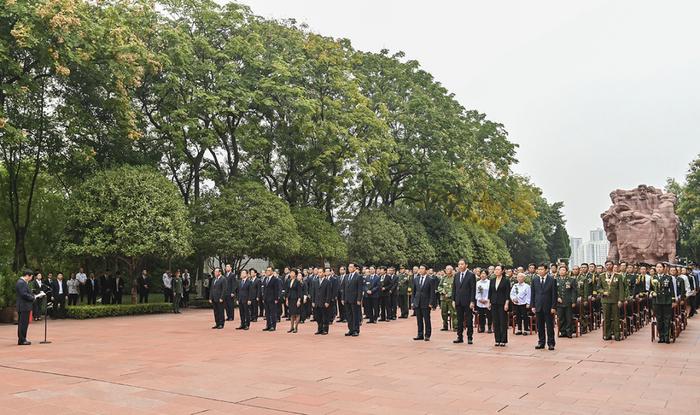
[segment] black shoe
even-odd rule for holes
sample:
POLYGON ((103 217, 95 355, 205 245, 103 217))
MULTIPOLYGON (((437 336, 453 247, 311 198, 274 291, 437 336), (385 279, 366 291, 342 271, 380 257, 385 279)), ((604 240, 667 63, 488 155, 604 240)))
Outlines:
POLYGON ((607 341, 611 340, 611 337, 603 337, 604 342, 605 341, 607 341))
POLYGON ((352 336, 353 332, 348 332, 344 334, 346 335, 344 336, 352 336))
POLYGON ((442 327, 440 331, 448 331, 450 330, 446 327, 442 327))
POLYGON ((221 325, 216 328, 218 329, 224 329, 224 327, 225 326, 221 325))
POLYGON ((455 340, 454 339, 453 343, 457 344, 465 342, 462 340, 464 339, 459 338, 455 340))
POLYGON ((271 329, 267 327, 263 329, 261 330, 263 331, 270 331, 271 329))
POLYGON ((554 346, 548 346, 548 350, 552 351, 556 348, 554 346))
POLYGON ((267 331, 271 331, 270 332, 276 331, 276 328, 272 328, 267 331))
POLYGON ((246 328, 245 326, 243 330, 249 330, 249 326, 246 326, 246 328))
POLYGON ((320 331, 318 331, 313 334, 315 335, 319 335, 323 333, 320 331))
POLYGON ((216 325, 210 328, 215 329, 216 329, 220 326, 216 325))
POLYGON ((355 332, 350 336, 354 337, 358 337, 359 335, 359 333, 355 332))
POLYGON ((545 346, 541 344, 537 344, 539 345, 535 346, 535 349, 539 350, 544 349, 545 346))
POLYGON ((242 326, 237 327, 235 329, 237 330, 241 330, 246 328, 242 326))
POLYGON ((527 336, 529 334, 527 332, 523 332, 522 334, 523 336, 527 336))
POLYGON ((379 319, 378 321, 382 322, 386 322, 388 320, 384 319, 379 319))
POLYGON ((473 341, 472 338, 468 338, 468 339, 467 343, 471 345, 472 343, 473 345, 473 341))
POLYGON ((288 333, 292 333, 294 330, 295 329, 290 329, 286 332, 288 333))
POLYGON ((328 332, 324 331, 324 332, 319 333, 322 335, 328 335, 328 332))
POLYGON ((21 346, 27 345, 31 345, 31 342, 30 341, 26 341, 26 340, 22 342, 18 342, 18 345, 23 345, 21 346))
POLYGON ((426 341, 430 341, 430 337, 426 337, 425 336, 424 341, 428 342, 426 341))
POLYGON ((418 336, 412 339, 416 341, 423 340, 424 340, 424 337, 422 336, 418 336))
POLYGON ((619 337, 615 337, 615 341, 621 341, 621 338, 619 337))
POLYGON ((231 318, 227 318, 226 321, 233 321, 233 319, 231 318))
POLYGON ((488 329, 487 333, 492 334, 493 333, 492 329, 488 329))
POLYGON ((572 334, 568 334, 567 337, 569 338, 573 338, 573 335, 572 334))
POLYGON ((523 335, 523 332, 521 331, 519 331, 514 334, 516 335, 523 335))

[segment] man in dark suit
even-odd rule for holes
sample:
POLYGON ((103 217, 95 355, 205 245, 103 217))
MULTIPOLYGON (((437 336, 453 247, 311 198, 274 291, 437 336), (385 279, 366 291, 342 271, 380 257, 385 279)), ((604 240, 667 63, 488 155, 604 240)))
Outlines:
POLYGON ((537 275, 533 277, 532 282, 531 298, 532 312, 536 314, 536 319, 538 338, 538 344, 535 349, 543 349, 546 341, 549 350, 554 350, 555 345, 554 328, 554 321, 553 317, 556 312, 557 296, 557 283, 555 278, 547 273, 546 265, 540 264, 537 268, 537 275), (546 327, 546 339, 545 336, 545 325, 546 327))
POLYGON ((377 321, 378 315, 377 311, 380 292, 380 278, 375 273, 375 267, 370 267, 365 277, 366 293, 366 302, 365 313, 369 324, 375 324, 377 321))
POLYGON ((317 324, 317 331, 313 334, 320 335, 324 335, 328 334, 328 320, 330 313, 330 304, 332 296, 332 283, 327 275, 321 272, 318 279, 314 280, 311 293, 312 304, 317 324))
POLYGON ((343 304, 343 292, 345 283, 345 279, 347 278, 346 268, 342 265, 339 269, 338 283, 337 300, 337 304, 339 319, 336 321, 341 322, 346 322, 345 308, 343 304))
POLYGON ((326 278, 330 284, 330 305, 327 311, 327 315, 326 324, 333 324, 335 319, 338 314, 337 300, 339 291, 340 283, 338 278, 330 268, 326 268, 325 272, 326 278))
POLYGON ((100 291, 102 301, 102 305, 111 304, 112 296, 114 290, 113 283, 113 279, 110 277, 109 272, 106 272, 101 275, 99 279, 100 291))
POLYGON ((139 303, 148 303, 148 299, 150 288, 150 278, 148 274, 147 270, 144 269, 141 276, 138 278, 137 289, 139 296, 139 303))
POLYGON ((380 285, 380 311, 379 313, 380 317, 379 321, 388 321, 391 316, 390 311, 391 291, 392 285, 392 281, 391 276, 387 274, 386 267, 383 266, 378 268, 379 269, 380 285))
POLYGON ((62 272, 57 272, 56 279, 52 281, 52 286, 54 315, 57 318, 65 318, 66 312, 66 301, 68 293, 68 287, 62 272))
POLYGON ((237 279, 235 275, 232 270, 232 266, 228 263, 225 268, 226 271, 224 276, 227 284, 226 289, 225 305, 226 321, 232 321, 235 319, 234 308, 234 300, 237 287, 237 279))
POLYGON ((121 274, 121 271, 117 271, 114 281, 114 293, 113 304, 122 304, 123 293, 125 285, 125 281, 121 274))
POLYGON ((86 283, 87 301, 88 305, 95 305, 97 297, 100 291, 99 280, 95 278, 94 273, 91 273, 86 283))
POLYGON ((265 274, 266 283, 264 285, 263 298, 265 309, 265 314, 267 322, 267 327, 262 331, 275 331, 278 320, 277 312, 281 291, 281 280, 273 274, 272 267, 267 267, 265 274))
POLYGON ((427 275, 427 270, 425 265, 419 266, 419 275, 413 280, 413 307, 416 316, 418 328, 418 335, 413 340, 422 340, 429 341, 432 332, 430 316, 431 307, 434 311, 437 305, 436 287, 434 283, 433 278, 427 275))
POLYGON ((390 320, 396 320, 397 316, 398 298, 399 281, 399 277, 394 267, 389 267, 388 271, 391 278, 390 304, 390 320))
POLYGON ((348 326, 348 332, 344 335, 349 336, 359 336, 361 318, 362 320, 361 308, 364 284, 364 280, 357 272, 355 264, 351 263, 348 266, 349 273, 344 280, 343 292, 343 304, 345 308, 345 315, 348 326))
POLYGON ((259 314, 258 310, 260 305, 259 301, 261 296, 261 279, 257 276, 257 272, 254 268, 250 268, 249 273, 249 277, 251 285, 250 290, 250 303, 251 301, 250 311, 251 321, 257 322, 259 314))
POLYGON ((18 345, 30 345, 31 343, 26 339, 29 322, 29 317, 35 299, 40 298, 47 294, 43 291, 42 291, 36 295, 32 294, 28 284, 29 280, 32 278, 33 272, 29 270, 26 270, 16 283, 16 307, 18 314, 18 345))
POLYGON ((211 329, 223 329, 225 321, 224 314, 224 300, 227 288, 225 279, 221 274, 221 269, 217 267, 214 270, 214 278, 212 281, 210 288, 210 295, 209 302, 212 303, 215 322, 215 326, 211 329))
POLYGON ((250 322, 250 311, 252 283, 248 278, 248 274, 246 270, 241 270, 241 280, 239 284, 238 292, 239 312, 241 321, 240 326, 236 329, 248 330, 250 322))
POLYGON ((468 270, 468 265, 464 259, 458 261, 458 269, 453 281, 452 294, 453 301, 457 314, 457 339, 452 342, 457 343, 463 343, 463 332, 466 321, 468 345, 473 343, 473 316, 472 311, 474 310, 476 289, 476 278, 474 274, 468 270))

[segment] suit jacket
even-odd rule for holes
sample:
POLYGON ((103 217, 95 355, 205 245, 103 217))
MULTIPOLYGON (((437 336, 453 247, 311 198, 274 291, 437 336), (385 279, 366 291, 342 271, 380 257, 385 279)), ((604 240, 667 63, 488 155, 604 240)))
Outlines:
POLYGON ((218 302, 221 300, 223 300, 226 295, 226 290, 227 290, 225 277, 221 276, 221 277, 213 279, 210 288, 210 300, 214 302, 218 302))
POLYGON ((299 299, 303 300, 303 296, 305 295, 305 285, 303 281, 298 281, 295 279, 290 279, 287 283, 286 291, 287 293, 287 298, 290 304, 296 303, 299 299))
POLYGON ((327 278, 320 278, 315 280, 312 286, 312 292, 311 296, 312 300, 316 307, 321 307, 325 303, 330 303, 333 297, 332 294, 332 282, 327 278))
POLYGON ((455 273, 452 289, 452 296, 457 306, 467 307, 474 302, 476 291, 476 276, 470 271, 468 270, 464 272, 464 277, 460 279, 460 272, 455 273))
POLYGON ((137 290, 140 293, 144 293, 150 290, 150 285, 151 287, 150 281, 150 277, 148 276, 147 275, 145 279, 142 275, 138 277, 137 290), (148 288, 145 287, 148 286, 148 288))
POLYGON ((343 301, 353 304, 362 301, 364 288, 364 282, 363 278, 357 272, 346 275, 342 292, 343 294, 343 301))
POLYGON ((27 312, 32 310, 32 306, 35 299, 35 297, 31 292, 29 288, 28 284, 23 278, 19 278, 16 284, 16 307, 18 312, 27 312))
POLYGON ((372 291, 368 296, 372 298, 379 298, 380 294, 380 279, 378 275, 374 274, 367 277, 366 284, 366 291, 372 291))
POLYGON ((269 302, 273 302, 280 299, 281 293, 281 283, 280 279, 274 276, 271 276, 265 285, 264 291, 263 296, 264 294, 264 301, 269 302))
POLYGON ((261 282, 259 277, 257 277, 251 280, 250 296, 251 300, 256 300, 261 298, 261 282))
MULTIPOLYGON (((51 286, 53 297, 58 297, 60 289, 59 290, 59 281, 57 280, 53 280, 52 282, 52 286, 51 286)), ((61 280, 60 284, 62 287, 62 295, 67 298, 68 292, 68 288, 67 284, 65 280, 61 280)))
POLYGON ((93 281, 93 279, 88 278, 86 281, 86 290, 88 294, 92 294, 94 293, 96 294, 100 292, 100 286, 99 279, 95 278, 93 281))
POLYGON ((435 308, 437 304, 436 286, 433 278, 426 275, 422 285, 420 280, 424 277, 419 276, 413 279, 413 308, 427 308, 431 307, 435 308))
POLYGON ((399 280, 399 276, 398 274, 394 274, 391 278, 392 285, 391 286, 391 294, 394 295, 398 293, 399 280))
POLYGON ((231 295, 236 293, 238 286, 238 282, 234 273, 232 272, 228 272, 224 277, 226 281, 226 292, 225 294, 230 297, 231 295))
POLYGON ((380 279, 381 284, 380 287, 380 294, 382 297, 386 297, 390 295, 391 292, 392 282, 391 276, 387 275, 389 274, 384 274, 380 279))
POLYGON ((125 285, 125 279, 121 276, 117 278, 115 276, 114 281, 114 285, 115 291, 120 293, 123 292, 125 285))
POLYGON ((107 275, 103 275, 99 277, 99 282, 101 295, 106 295, 111 293, 114 289, 114 281, 112 278, 105 276, 107 275))
POLYGON ((253 285, 250 279, 246 279, 240 281, 238 285, 238 298, 239 304, 244 304, 248 301, 252 299, 253 295, 252 294, 252 287, 253 285))
POLYGON ((496 285, 496 278, 490 279, 489 294, 489 300, 492 305, 497 305, 501 306, 506 304, 506 302, 510 300, 510 282, 507 277, 503 276, 500 281, 497 288, 496 285))
POLYGON ((547 275, 543 286, 541 282, 540 275, 535 275, 532 280, 531 295, 531 307, 535 308, 537 312, 548 312, 557 305, 557 280, 550 275, 547 275))

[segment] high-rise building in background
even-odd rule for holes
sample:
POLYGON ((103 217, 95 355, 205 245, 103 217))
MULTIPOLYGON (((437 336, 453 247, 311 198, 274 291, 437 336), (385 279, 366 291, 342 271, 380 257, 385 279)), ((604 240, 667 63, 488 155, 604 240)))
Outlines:
POLYGON ((599 228, 589 232, 590 240, 585 242, 580 238, 570 237, 571 254, 570 263, 572 265, 578 265, 584 262, 589 263, 593 262, 597 264, 602 264, 606 261, 609 248, 609 243, 603 229, 599 228))

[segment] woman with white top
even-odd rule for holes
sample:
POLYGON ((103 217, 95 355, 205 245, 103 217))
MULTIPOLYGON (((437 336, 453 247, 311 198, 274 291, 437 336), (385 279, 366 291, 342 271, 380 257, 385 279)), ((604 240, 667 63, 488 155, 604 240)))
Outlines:
POLYGON ((518 330, 515 335, 527 335, 528 306, 530 303, 531 293, 530 286, 524 282, 525 278, 525 274, 521 272, 517 274, 517 283, 512 286, 510 296, 512 302, 514 306, 514 311, 518 330), (527 331, 522 331, 524 327, 527 331))
POLYGON ((488 321, 488 333, 492 333, 492 323, 491 314, 489 308, 490 305, 489 300, 489 290, 490 282, 488 278, 488 274, 486 270, 481 270, 478 275, 480 279, 476 283, 475 299, 476 301, 476 309, 479 319, 479 325, 478 332, 483 333, 488 321))

